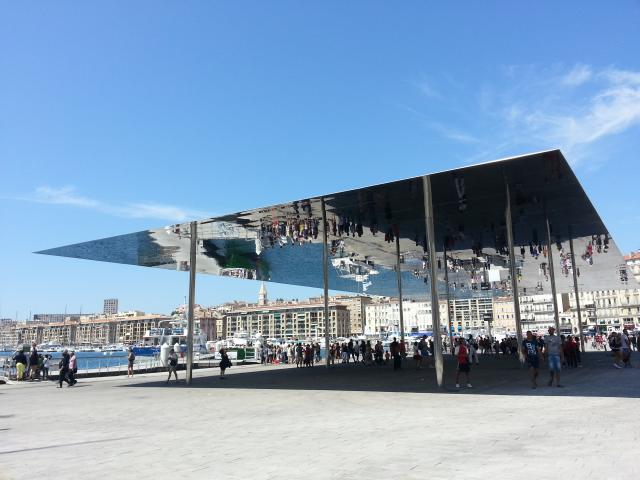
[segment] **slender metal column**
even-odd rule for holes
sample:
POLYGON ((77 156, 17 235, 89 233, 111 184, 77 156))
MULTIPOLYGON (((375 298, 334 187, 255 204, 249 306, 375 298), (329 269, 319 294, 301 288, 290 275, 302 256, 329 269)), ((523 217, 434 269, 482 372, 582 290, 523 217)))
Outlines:
POLYGON ((510 189, 506 174, 504 178, 506 197, 505 222, 506 226, 509 255, 510 274, 511 280, 514 308, 518 354, 520 361, 524 364, 524 354, 522 346, 523 339, 519 300, 517 273, 517 269, 515 260, 512 219, 510 189))
POLYGON ((451 354, 453 354, 453 337, 452 328, 453 326, 451 317, 450 304, 450 288, 448 274, 447 254, 446 243, 446 239, 443 244, 444 260, 444 273, 446 297, 447 312, 448 326, 448 332, 450 343, 451 354))
POLYGON ((399 299, 399 311, 400 333, 400 339, 402 344, 404 344, 404 340, 405 332, 404 327, 403 304, 401 270, 400 254, 400 250, 399 235, 396 235, 396 264, 397 280, 399 299))
POLYGON ((578 325, 580 342, 581 352, 585 352, 585 345, 584 341, 582 321, 580 301, 579 296, 579 292, 577 278, 577 269, 574 251, 572 229, 571 225, 569 225, 569 241, 573 279, 574 287, 574 291, 576 302, 578 321, 578 325))
POLYGON ((190 262, 189 266, 190 270, 188 310, 187 341, 187 346, 186 359, 187 363, 186 368, 186 383, 191 385, 192 377, 193 355, 193 341, 194 319, 195 290, 196 272, 197 244, 197 222, 193 221, 190 225, 190 233, 191 237, 190 248, 190 262))
POLYGON ((560 333, 559 312, 557 300, 557 296, 555 278, 553 260, 553 256, 550 231, 550 224, 547 216, 546 220, 546 232, 548 251, 548 260, 549 270, 552 292, 556 333, 559 337, 560 333))
POLYGON ((329 302, 328 291, 329 287, 328 282, 328 244, 327 225, 325 201, 323 197, 321 200, 322 226, 323 232, 322 231, 323 238, 323 277, 324 299, 325 348, 326 366, 330 367, 330 360, 329 356, 330 352, 330 331, 329 308, 329 302))
POLYGON ((439 312, 439 303, 437 285, 437 272, 433 204, 430 176, 423 176, 423 191, 425 210, 425 220, 427 236, 427 248, 429 256, 430 272, 431 302, 434 343, 434 348, 435 366, 437 383, 439 387, 443 387, 443 362, 441 334, 439 312))

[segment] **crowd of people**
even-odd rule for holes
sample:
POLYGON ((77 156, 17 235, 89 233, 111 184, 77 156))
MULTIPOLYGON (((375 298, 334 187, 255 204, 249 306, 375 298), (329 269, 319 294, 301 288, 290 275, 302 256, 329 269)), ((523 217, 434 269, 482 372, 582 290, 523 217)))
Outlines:
MULTIPOLYGON (((355 363, 367 366, 392 364, 395 371, 405 367, 434 368, 434 339, 425 335, 420 338, 411 338, 402 342, 395 337, 386 345, 380 340, 353 340, 331 343, 328 352, 328 360, 330 365, 355 363)), ((560 378, 561 369, 581 367, 581 351, 578 337, 558 335, 552 326, 544 337, 528 330, 521 346, 524 359, 529 367, 532 387, 536 389, 540 364, 547 364, 550 374, 547 385, 561 387, 560 378)), ((460 377, 464 376, 467 387, 471 387, 470 371, 472 365, 479 366, 479 355, 490 355, 496 358, 518 355, 518 343, 515 337, 505 337, 500 340, 487 336, 469 337, 442 337, 443 353, 453 355, 457 364, 455 380, 456 388, 460 388, 460 377), (449 343, 453 339, 453 349, 449 343)), ((263 365, 294 364, 298 367, 312 367, 323 360, 323 352, 319 342, 295 341, 284 345, 265 344, 260 347, 260 360, 263 365)), ((625 329, 593 338, 592 345, 609 348, 613 357, 613 367, 618 369, 631 368, 631 352, 640 348, 640 335, 631 334, 625 329)), ((51 356, 40 354, 33 343, 29 352, 19 349, 13 357, 18 381, 48 380, 51 356)), ((65 349, 58 363, 58 388, 62 388, 64 382, 70 387, 76 384, 77 360, 75 352, 65 349)), ((168 373, 167 384, 173 375, 177 382, 178 355, 172 347, 167 360, 168 373)), ((224 371, 232 365, 227 353, 221 348, 220 378, 225 378, 224 371)), ((133 377, 134 352, 130 349, 128 356, 128 376, 133 377)))
POLYGON ((15 365, 16 371, 16 377, 17 381, 49 380, 49 371, 51 360, 51 356, 47 354, 43 355, 38 352, 35 342, 27 354, 23 349, 18 349, 12 358, 15 365))

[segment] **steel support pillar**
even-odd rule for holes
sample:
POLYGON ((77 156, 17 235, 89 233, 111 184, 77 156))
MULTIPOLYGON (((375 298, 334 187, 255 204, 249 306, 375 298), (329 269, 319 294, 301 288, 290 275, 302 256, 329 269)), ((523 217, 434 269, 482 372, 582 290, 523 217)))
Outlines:
POLYGON ((446 241, 443 243, 444 261, 443 265, 444 269, 444 274, 446 298, 447 313, 448 325, 449 344, 450 352, 453 356, 454 349, 453 342, 453 334, 452 329, 453 325, 451 317, 450 300, 450 288, 448 274, 447 252, 446 245, 446 241))
POLYGON ((329 306, 329 301, 328 292, 329 288, 328 277, 328 258, 329 254, 328 249, 328 233, 325 200, 321 197, 322 228, 323 244, 323 274, 324 308, 325 347, 326 364, 327 368, 330 366, 330 329, 329 306))
POLYGON ((187 334, 186 371, 186 383, 191 384, 192 378, 193 356, 194 321, 195 290, 196 272, 196 264, 198 240, 197 235, 197 222, 193 221, 190 225, 190 250, 189 279, 188 316, 187 334))
POLYGON ((506 173, 504 178, 506 197, 505 220, 509 255, 509 261, 511 282, 513 298, 518 354, 519 359, 523 364, 525 359, 522 344, 523 339, 519 300, 517 272, 514 249, 513 228, 512 219, 510 189, 506 173))
POLYGON ((581 310, 579 295, 579 291, 577 277, 577 268, 574 251, 573 242, 573 237, 571 225, 569 225, 569 242, 573 277, 574 289, 577 310, 578 324, 580 343, 581 352, 584 353, 585 349, 582 321, 581 310))
POLYGON ((399 311, 400 333, 400 340, 403 345, 404 341, 405 332, 404 327, 403 304, 402 284, 401 273, 400 248, 399 235, 397 230, 396 235, 396 264, 397 280, 399 299, 399 311))
POLYGON ((423 191, 425 211, 425 218, 427 249, 429 257, 430 273, 431 303, 434 345, 434 355, 437 385, 443 387, 443 366, 442 343, 439 313, 439 304, 437 284, 437 271, 433 203, 430 176, 423 176, 423 191))

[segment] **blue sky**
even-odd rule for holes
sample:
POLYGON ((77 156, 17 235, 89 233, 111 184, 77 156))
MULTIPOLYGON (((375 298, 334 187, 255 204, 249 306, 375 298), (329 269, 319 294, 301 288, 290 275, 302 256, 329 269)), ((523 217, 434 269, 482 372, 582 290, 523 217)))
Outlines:
MULTIPOLYGON (((119 297, 121 307, 166 313, 183 301, 189 276, 174 272, 35 255, 36 250, 165 225, 186 219, 231 212, 537 150, 561 147, 622 250, 640 249, 638 196, 640 125, 640 1, 617 1, 615 8, 600 2, 441 2, 251 2, 60 2, 3 4, 0 20, 0 216, 4 230, 0 259, 0 317, 25 317, 31 312, 101 311, 103 298, 119 297)), ((211 304, 233 299, 255 299, 259 285, 252 282, 199 276, 197 302, 211 304)), ((301 297, 317 294, 317 290, 270 285, 270 296, 301 297)))

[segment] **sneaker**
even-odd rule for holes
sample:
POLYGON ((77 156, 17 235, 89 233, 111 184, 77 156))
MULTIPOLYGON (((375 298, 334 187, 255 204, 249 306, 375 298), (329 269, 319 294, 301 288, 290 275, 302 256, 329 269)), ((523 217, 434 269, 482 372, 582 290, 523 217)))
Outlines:
POLYGON ((557 388, 564 388, 564 385, 559 384, 558 383, 557 388))
POLYGON ((456 386, 456 388, 460 388, 460 384, 457 383, 456 386))
POLYGON ((467 383, 467 388, 472 388, 472 385, 469 383, 467 383))
POLYGON ((621 369, 624 368, 619 365, 620 364, 615 363, 612 365, 616 368, 621 369))

